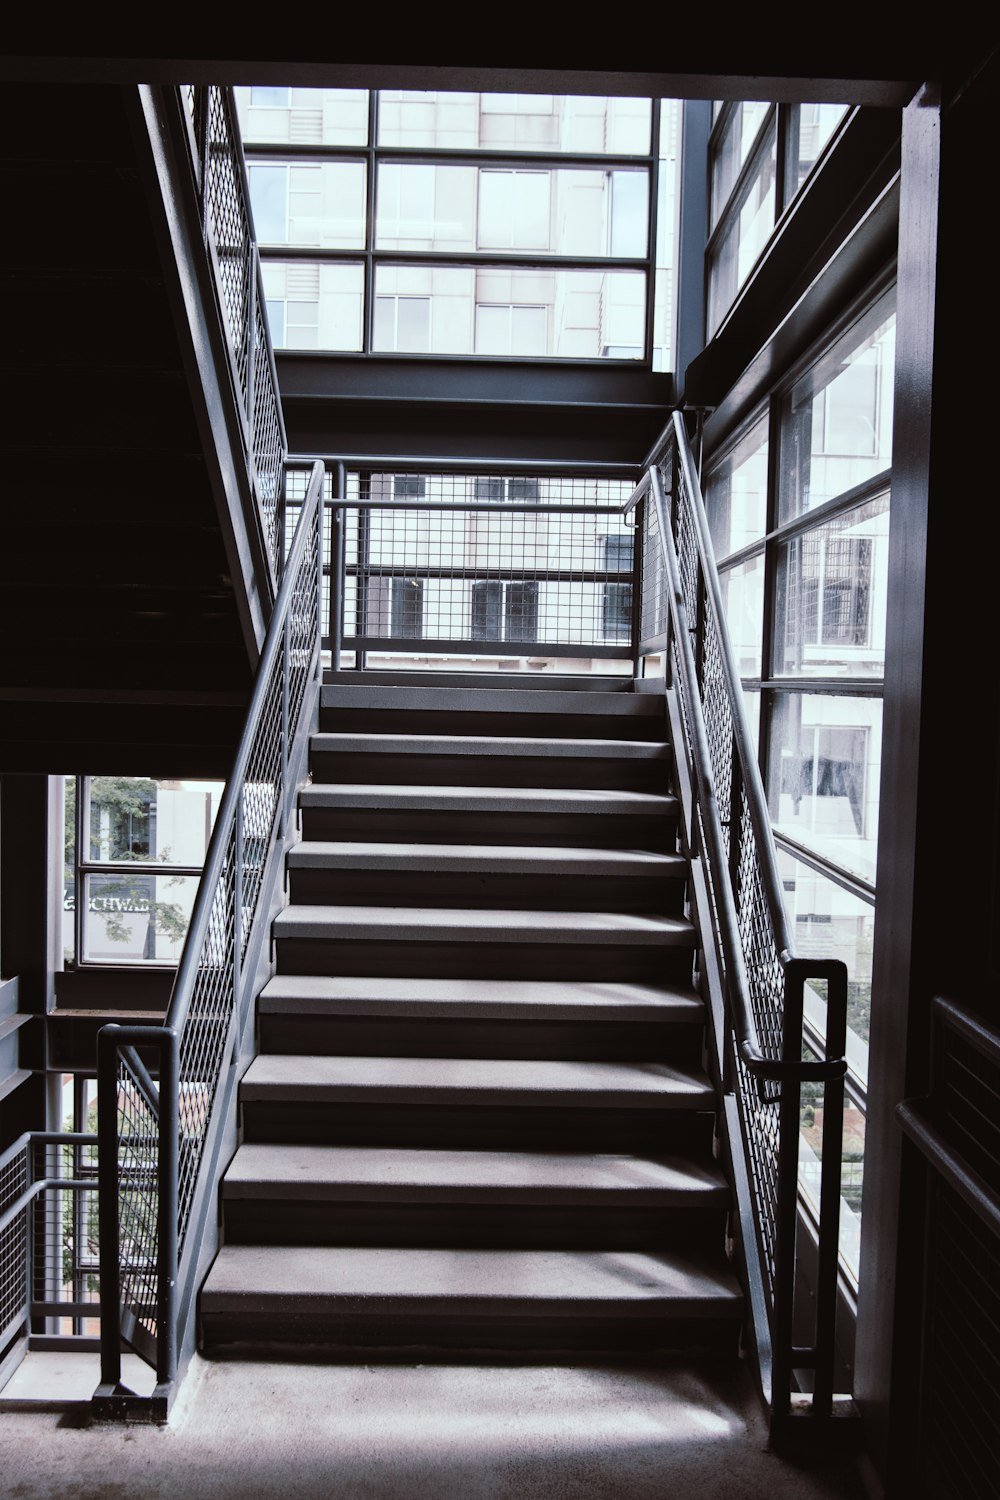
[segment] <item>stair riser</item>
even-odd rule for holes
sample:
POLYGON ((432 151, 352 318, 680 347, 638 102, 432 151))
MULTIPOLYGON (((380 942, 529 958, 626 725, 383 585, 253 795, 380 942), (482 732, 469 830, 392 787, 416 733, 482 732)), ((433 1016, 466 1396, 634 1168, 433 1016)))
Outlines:
POLYGON ((429 842, 441 844, 486 844, 504 846, 620 848, 667 852, 676 848, 677 818, 609 814, 573 816, 558 814, 464 813, 312 808, 305 807, 301 814, 302 835, 305 840, 358 840, 384 842, 429 842))
POLYGON ((267 1355, 312 1346, 344 1360, 363 1359, 373 1350, 422 1363, 460 1356, 506 1354, 548 1363, 565 1354, 581 1360, 625 1358, 677 1353, 689 1358, 700 1354, 737 1353, 740 1321, 732 1316, 680 1318, 589 1316, 585 1308, 564 1316, 518 1318, 501 1314, 496 1318, 442 1317, 430 1312, 422 1317, 354 1315, 284 1299, 276 1306, 241 1312, 216 1312, 207 1298, 202 1305, 202 1334, 207 1349, 235 1346, 242 1353, 267 1355))
POLYGON ((229 1244, 365 1245, 438 1248, 644 1250, 683 1249, 692 1253, 718 1246, 724 1231, 724 1208, 630 1208, 596 1204, 561 1208, 549 1205, 335 1202, 308 1202, 265 1196, 223 1200, 225 1239, 229 1244))
POLYGON ((289 871, 290 898, 293 903, 330 905, 409 906, 476 909, 640 912, 680 915, 683 908, 685 881, 675 875, 618 877, 598 874, 567 874, 499 873, 417 870, 350 870, 294 868, 289 871))
POLYGON ((382 1146, 412 1149, 559 1150, 651 1154, 693 1152, 704 1157, 711 1152, 714 1116, 701 1111, 567 1107, 551 1108, 379 1103, 322 1103, 276 1099, 243 1101, 242 1110, 243 1138, 248 1143, 297 1143, 382 1146))
POLYGON ((525 758, 510 756, 471 755, 447 756, 379 752, 373 745, 371 753, 360 754, 335 750, 311 750, 310 765, 314 782, 332 784, 374 784, 444 786, 495 786, 604 789, 663 793, 667 788, 667 762, 661 758, 599 758, 553 755, 525 758))
POLYGON ((691 983, 692 948, 680 946, 552 945, 340 942, 295 937, 276 940, 278 973, 293 975, 320 975, 494 979, 521 978, 650 983, 691 983))
POLYGON ((700 1065, 703 1033, 699 1024, 657 1023, 520 1022, 503 1020, 479 1021, 458 1017, 437 1019, 316 1016, 264 1013, 258 1019, 261 1052, 291 1055, 495 1058, 614 1061, 666 1061, 683 1067, 700 1065))
POLYGON ((425 712, 402 709, 327 708, 321 708, 319 725, 321 732, 344 733, 456 735, 482 736, 516 734, 532 737, 577 739, 640 740, 663 740, 667 727, 664 709, 652 714, 517 713, 433 710, 425 712))

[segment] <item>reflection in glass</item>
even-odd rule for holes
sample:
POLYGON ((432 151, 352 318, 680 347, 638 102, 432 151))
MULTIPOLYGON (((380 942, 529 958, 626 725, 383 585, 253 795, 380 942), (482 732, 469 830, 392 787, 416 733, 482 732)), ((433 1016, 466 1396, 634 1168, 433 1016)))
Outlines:
POLYGON ((379 145, 475 150, 480 149, 627 155, 648 153, 650 145, 651 108, 649 99, 539 94, 382 90, 379 95, 379 145))
POLYGON ((255 231, 261 245, 296 245, 320 248, 363 248, 365 241, 365 213, 366 169, 363 162, 252 162, 247 165, 255 231))
POLYGON ((888 468, 891 462, 894 353, 894 323, 889 299, 883 299, 799 380, 785 400, 782 414, 780 516, 783 522, 830 500, 888 468))
POLYGON ((758 101, 740 101, 735 106, 727 122, 722 138, 713 149, 711 200, 711 225, 715 224, 730 194, 762 122, 770 107, 769 103, 758 101))
POLYGON ((767 241, 775 222, 776 132, 772 126, 758 163, 742 189, 731 219, 712 255, 709 277, 708 334, 714 333, 728 311, 767 241))
POLYGON ((83 881, 87 904, 83 926, 83 956, 87 961, 107 964, 178 963, 199 883, 199 876, 135 874, 119 871, 108 875, 87 875, 83 881))
POLYGON ((406 350, 405 338, 421 341, 421 352, 523 357, 638 358, 643 357, 646 277, 641 272, 424 264, 378 264, 375 277, 376 309, 374 344, 376 351, 406 350))
POLYGON ((811 103, 792 106, 789 111, 787 150, 785 201, 789 202, 805 181, 826 145, 848 110, 848 105, 811 103))
POLYGON ((715 554, 720 560, 762 538, 766 531, 768 470, 768 422, 765 414, 741 439, 737 445, 707 471, 704 487, 705 502, 715 554))
POLYGON ((720 580, 728 628, 738 671, 743 677, 757 677, 761 676, 764 591, 764 555, 760 554, 738 566, 721 571, 720 580))
POLYGON ((345 261, 322 262, 269 260, 262 262, 262 276, 272 342, 279 348, 310 350, 360 350, 362 346, 362 316, 364 285, 364 273, 362 264, 345 261))
POLYGON ((234 90, 241 135, 244 142, 276 143, 283 142, 306 145, 364 146, 368 137, 368 91, 364 89, 336 89, 259 86, 236 86, 234 90))
MULTIPOLYGON (((89 847, 85 857, 90 862, 159 861, 182 865, 199 865, 203 863, 221 793, 221 783, 130 777, 95 776, 89 779, 89 847)), ((72 815, 75 790, 70 794, 67 786, 67 820, 72 815)))
POLYGON ((879 698, 775 691, 771 708, 768 800, 774 828, 847 871, 874 883, 881 756, 882 705, 879 698))
POLYGON ((813 530, 800 534, 778 549, 774 657, 777 676, 883 676, 884 658, 889 497, 887 492, 813 530))

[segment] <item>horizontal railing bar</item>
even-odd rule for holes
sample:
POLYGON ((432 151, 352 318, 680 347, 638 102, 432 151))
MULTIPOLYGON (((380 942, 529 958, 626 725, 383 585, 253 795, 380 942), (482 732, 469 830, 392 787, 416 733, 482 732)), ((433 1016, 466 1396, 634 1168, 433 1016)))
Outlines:
MULTIPOLYGON (((427 455, 348 453, 339 456, 320 453, 291 456, 286 461, 286 468, 299 470, 318 460, 329 466, 341 461, 351 471, 400 474, 410 473, 430 476, 436 473, 458 473, 464 475, 575 478, 599 478, 610 480, 634 481, 637 466, 633 463, 601 461, 585 462, 570 459, 556 460, 497 457, 490 459, 467 460, 448 455, 427 455)), ((369 359, 373 357, 359 354, 358 358, 369 359)), ((554 403, 564 407, 566 402, 554 403)), ((285 351, 293 354, 300 351, 285 351)))
POLYGON ((30 1316, 71 1317, 100 1319, 100 1306, 98 1294, 94 1293, 95 1301, 31 1301, 30 1306, 30 1316))
MULTIPOLYGON (((344 651, 357 649, 374 652, 401 651, 407 654, 510 656, 540 656, 621 660, 631 657, 631 642, 623 641, 619 646, 584 642, 574 643, 521 642, 500 640, 443 639, 427 637, 404 637, 354 636, 344 635, 342 643, 344 651)), ((324 637, 324 646, 329 647, 328 637, 324 637)))
POLYGON ((876 892, 874 884, 866 881, 863 877, 852 875, 831 865, 820 855, 776 829, 772 832, 777 847, 807 865, 816 872, 829 877, 832 883, 870 904, 874 904, 876 892))
POLYGON ((4 1169, 14 1158, 32 1146, 65 1145, 78 1145, 89 1144, 96 1148, 98 1139, 96 1133, 84 1132, 59 1132, 29 1131, 24 1133, 0 1154, 0 1170, 4 1169))
POLYGON ((934 1017, 955 1031, 992 1062, 1000 1066, 1000 1030, 970 1010, 947 997, 938 995, 931 1004, 934 1017))
POLYGON ((906 1100, 896 1105, 896 1116, 903 1131, 939 1175, 962 1199, 984 1224, 994 1237, 1000 1238, 1000 1197, 924 1113, 924 1101, 906 1100))
POLYGON ((77 867, 81 874, 94 874, 152 876, 202 876, 202 866, 188 865, 160 864, 152 862, 108 862, 80 861, 77 867))
POLYGON ((56 1177, 40 1179, 30 1184, 13 1203, 8 1206, 0 1217, 0 1233, 4 1232, 10 1225, 30 1204, 34 1198, 45 1192, 55 1189, 97 1191, 97 1183, 93 1180, 83 1180, 56 1177))
POLYGON ((635 486, 630 495, 620 508, 622 516, 630 513, 642 498, 649 492, 650 484, 650 472, 648 469, 635 486))
MULTIPOLYGON (((378 578, 397 578, 468 581, 515 581, 565 583, 634 583, 634 574, 630 571, 615 572, 608 570, 560 569, 502 567, 490 569, 479 567, 452 567, 417 564, 413 566, 381 564, 353 564, 346 564, 345 573, 347 577, 378 578)), ((329 576, 330 567, 324 567, 324 576, 329 576)))
POLYGON ((619 505, 589 505, 584 503, 562 504, 555 502, 513 502, 439 501, 418 499, 386 500, 359 498, 348 499, 326 497, 323 504, 327 510, 345 510, 428 511, 461 514, 466 512, 512 514, 600 515, 621 516, 619 505))

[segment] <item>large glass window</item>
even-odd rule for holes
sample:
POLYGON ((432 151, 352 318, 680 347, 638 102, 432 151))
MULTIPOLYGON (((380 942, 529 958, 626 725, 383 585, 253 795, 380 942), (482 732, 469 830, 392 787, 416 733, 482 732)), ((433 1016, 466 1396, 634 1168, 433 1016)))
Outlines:
MULTIPOLYGON (((856 1275, 860 1225, 880 778, 892 434, 893 294, 885 291, 849 318, 791 372, 790 377, 705 466, 705 497, 725 608, 762 769, 786 904, 798 953, 806 957, 843 959, 848 969, 848 1075, 845 1117, 841 1256, 856 1275)), ((800 1182, 805 1198, 815 1193, 822 1142, 822 1108, 819 1090, 803 1088, 800 1182)), ((817 981, 806 989, 806 1030, 820 1046, 825 1026, 826 987, 817 981)))
POLYGON ((237 90, 245 136, 256 232, 265 269, 266 301, 274 344, 283 349, 583 360, 651 360, 661 368, 672 339, 672 282, 678 113, 675 101, 399 91, 268 90, 237 90), (653 114, 666 119, 668 132, 653 155, 653 114), (655 320, 647 314, 653 293, 655 261, 655 320), (368 144, 369 119, 375 120, 375 144, 368 144), (292 259, 293 246, 316 254, 292 259))

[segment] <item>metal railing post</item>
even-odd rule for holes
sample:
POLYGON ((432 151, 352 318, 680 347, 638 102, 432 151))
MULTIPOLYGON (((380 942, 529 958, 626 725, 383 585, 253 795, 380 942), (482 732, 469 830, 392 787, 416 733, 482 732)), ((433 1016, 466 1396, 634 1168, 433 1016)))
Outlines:
POLYGON ((98 1168, 99 1192, 99 1250, 101 1386, 115 1391, 121 1383, 121 1331, 118 1132, 117 1043, 119 1027, 109 1023, 98 1035, 98 1128, 100 1145, 98 1168))
POLYGON ((177 1370, 177 1311, 176 1307, 178 1244, 179 1126, 179 1048, 177 1034, 171 1028, 163 1038, 160 1051, 158 1164, 160 1188, 158 1202, 158 1267, 157 1380, 160 1385, 168 1385, 174 1380, 177 1370))

